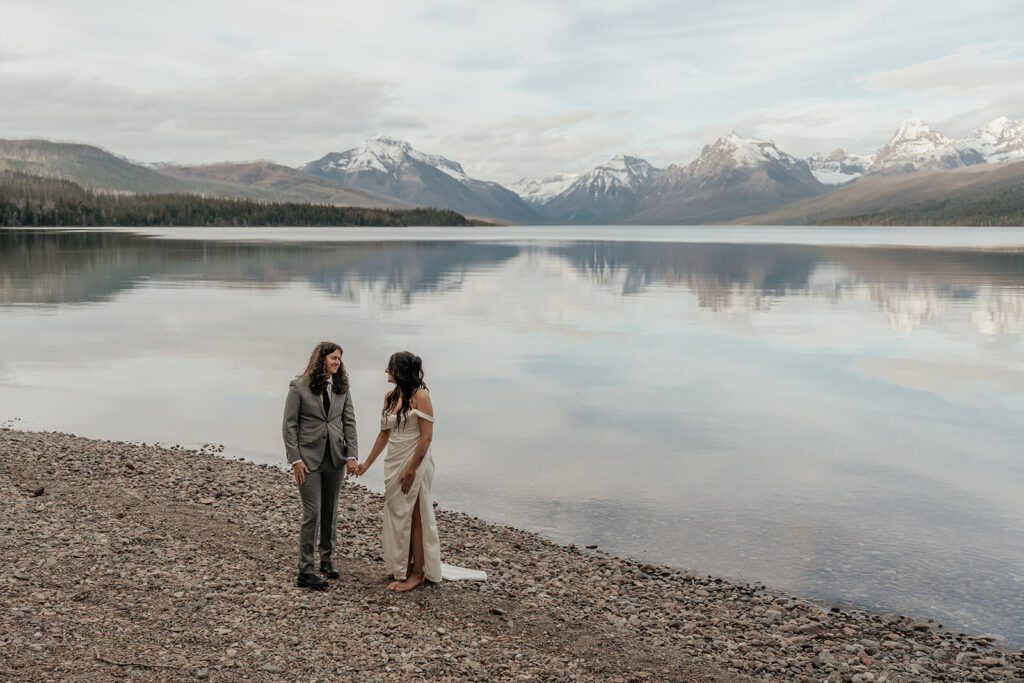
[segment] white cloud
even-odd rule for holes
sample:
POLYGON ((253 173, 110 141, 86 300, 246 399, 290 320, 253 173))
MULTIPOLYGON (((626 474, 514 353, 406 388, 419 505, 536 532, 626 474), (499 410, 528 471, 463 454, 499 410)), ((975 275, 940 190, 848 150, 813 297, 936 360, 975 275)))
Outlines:
POLYGON ((958 95, 996 90, 1024 90, 1024 58, 1008 56, 1006 47, 994 50, 992 45, 960 51, 938 58, 872 74, 865 79, 868 87, 879 90, 895 89, 913 93, 954 93, 958 95))
POLYGON ((383 129, 459 161, 476 176, 500 181, 585 169, 619 152, 638 151, 659 165, 688 160, 717 135, 729 129, 772 138, 802 154, 840 144, 856 150, 881 143, 901 119, 912 114, 936 122, 953 122, 966 111, 971 122, 1000 105, 999 115, 1024 116, 1020 82, 1024 44, 1017 29, 1024 21, 1024 7, 1016 0, 985 0, 935 11, 933 2, 910 0, 897 6, 878 0, 842 5, 784 0, 769 4, 746 0, 717 4, 660 0, 440 2, 335 3, 317 0, 287 6, 267 0, 188 0, 164 5, 116 0, 52 0, 36 3, 8 3, 0 29, 1 136, 35 135, 95 142, 134 158, 197 161, 264 157, 295 164, 350 146, 383 129))
POLYGON ((170 90, 141 91, 121 85, 62 77, 34 78, 13 77, 0 74, 0 89, 6 94, 0 101, 0 114, 7 136, 86 140, 138 158, 195 162, 244 158, 269 157, 294 163, 311 160, 338 145, 340 136, 381 128, 399 131, 423 126, 418 118, 391 111, 392 85, 348 74, 299 77, 285 73, 267 73, 259 78, 235 78, 170 90))

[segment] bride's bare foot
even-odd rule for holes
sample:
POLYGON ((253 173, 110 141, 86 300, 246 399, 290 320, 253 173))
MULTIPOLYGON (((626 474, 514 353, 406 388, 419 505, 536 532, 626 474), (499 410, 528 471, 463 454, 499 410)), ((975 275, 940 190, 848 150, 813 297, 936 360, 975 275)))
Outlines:
POLYGON ((425 579, 423 574, 410 574, 405 581, 396 581, 388 586, 388 590, 398 593, 408 592, 419 586, 424 584, 425 579))

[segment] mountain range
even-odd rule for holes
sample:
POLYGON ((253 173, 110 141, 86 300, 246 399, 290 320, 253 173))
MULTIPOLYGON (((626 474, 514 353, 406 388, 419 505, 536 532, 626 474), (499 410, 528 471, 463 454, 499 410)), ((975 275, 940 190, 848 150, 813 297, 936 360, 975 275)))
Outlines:
POLYGON ((562 191, 535 204, 536 210, 547 222, 562 223, 614 223, 626 221, 638 211, 642 191, 663 172, 641 158, 627 155, 617 155, 607 162, 576 178, 562 191))
POLYGON ((396 198, 413 205, 449 208, 468 216, 491 218, 521 223, 538 222, 539 216, 520 196, 497 183, 473 179, 467 175, 460 164, 439 155, 428 155, 416 150, 407 142, 385 135, 377 135, 361 147, 338 153, 330 153, 301 167, 304 173, 378 195, 396 198))
POLYGON ((137 163, 89 145, 30 140, 0 140, 0 168, 71 180, 89 189, 106 192, 175 193, 381 208, 424 206, 451 209, 470 217, 513 223, 583 224, 814 223, 954 198, 956 194, 999 190, 1002 203, 1021 182, 1021 203, 1024 207, 1024 122, 1001 116, 960 139, 949 138, 917 118, 903 122, 884 146, 871 155, 838 150, 801 159, 782 150, 773 142, 730 133, 705 146, 694 161, 659 169, 636 155, 620 154, 584 173, 566 173, 536 180, 523 178, 507 186, 471 177, 459 163, 441 155, 422 153, 405 141, 385 135, 377 135, 356 148, 327 154, 296 169, 267 161, 194 165, 137 163))
POLYGON ((231 198, 244 198, 268 201, 291 201, 371 208, 408 208, 412 206, 393 198, 382 197, 310 176, 295 169, 270 162, 251 162, 185 166, 166 164, 139 164, 96 147, 82 144, 58 143, 42 140, 0 140, 0 170, 10 170, 35 175, 70 180, 87 189, 99 191, 164 194, 178 193, 231 198))
POLYGON ((640 210, 628 220, 633 223, 716 223, 725 222, 763 208, 825 193, 829 188, 814 177, 807 162, 781 151, 772 142, 742 137, 734 132, 701 149, 700 155, 686 166, 671 165, 644 190, 640 210))

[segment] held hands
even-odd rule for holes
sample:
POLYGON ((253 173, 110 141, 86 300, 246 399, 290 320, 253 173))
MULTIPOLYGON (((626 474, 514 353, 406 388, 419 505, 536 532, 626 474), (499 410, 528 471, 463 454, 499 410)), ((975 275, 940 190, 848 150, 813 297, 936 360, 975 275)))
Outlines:
MULTIPOLYGON (((407 466, 403 471, 400 480, 402 493, 408 493, 412 486, 416 474, 417 468, 407 466)), ((347 471, 349 475, 360 477, 368 471, 369 467, 369 462, 359 463, 354 460, 347 460, 347 471)))
MULTIPOLYGON (((293 473, 296 483, 301 486, 304 482, 305 478, 309 471, 304 462, 300 460, 292 464, 293 473)), ((354 460, 347 460, 346 465, 347 474, 351 476, 362 476, 368 469, 368 465, 358 463, 354 460)))

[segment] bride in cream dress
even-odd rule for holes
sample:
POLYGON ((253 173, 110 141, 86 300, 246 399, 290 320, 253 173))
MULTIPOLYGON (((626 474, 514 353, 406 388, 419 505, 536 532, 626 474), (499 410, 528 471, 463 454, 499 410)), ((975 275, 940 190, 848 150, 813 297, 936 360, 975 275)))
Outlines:
POLYGON ((396 386, 385 398, 380 431, 366 461, 358 466, 357 473, 363 475, 387 446, 387 454, 384 460, 385 501, 382 540, 387 571, 395 578, 387 589, 397 592, 412 590, 426 581, 437 582, 443 580, 486 580, 486 573, 445 565, 441 562, 439 538, 434 513, 431 491, 435 467, 430 452, 434 423, 433 408, 428 390, 423 380, 422 359, 411 352, 398 352, 390 357, 386 371, 388 380, 396 386))

